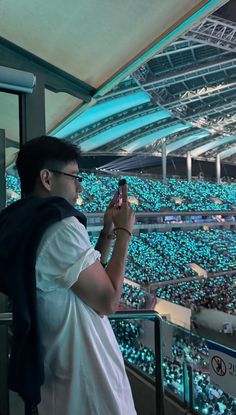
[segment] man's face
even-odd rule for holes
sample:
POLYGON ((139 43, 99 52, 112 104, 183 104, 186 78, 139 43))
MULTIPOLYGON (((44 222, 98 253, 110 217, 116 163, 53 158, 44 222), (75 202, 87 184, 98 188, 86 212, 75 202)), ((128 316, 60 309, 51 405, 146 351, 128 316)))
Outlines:
MULTIPOLYGON (((51 172, 52 177, 51 182, 51 196, 57 196, 62 197, 67 200, 70 204, 74 206, 78 197, 78 195, 83 189, 81 184, 78 179, 62 174, 51 172)), ((68 163, 62 168, 57 170, 61 172, 61 173, 65 173, 73 175, 78 176, 79 172, 78 164, 74 161, 68 163)))

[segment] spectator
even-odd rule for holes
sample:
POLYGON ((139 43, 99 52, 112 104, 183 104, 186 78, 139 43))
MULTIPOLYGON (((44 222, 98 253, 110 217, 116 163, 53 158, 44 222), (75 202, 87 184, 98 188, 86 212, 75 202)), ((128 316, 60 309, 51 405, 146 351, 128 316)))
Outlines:
MULTIPOLYGON (((19 374, 15 373, 22 396, 38 404, 38 395, 30 396, 30 390, 19 385, 20 379, 28 376, 31 367, 22 366, 21 358, 26 357, 26 363, 32 363, 31 355, 38 357, 40 369, 41 355, 37 354, 38 346, 42 346, 45 378, 41 390, 41 401, 38 407, 39 415, 132 415, 136 413, 121 353, 109 322, 105 316, 115 311, 121 295, 127 252, 135 218, 134 213, 127 200, 127 185, 123 186, 121 208, 117 209, 118 195, 116 194, 107 209, 104 218, 104 227, 101 232, 95 251, 90 244, 85 226, 85 217, 73 208, 77 198, 82 189, 78 163, 79 157, 78 148, 68 142, 51 137, 45 136, 32 140, 24 145, 18 155, 17 166, 24 198, 8 207, 0 216, 1 236, 8 235, 10 249, 16 242, 20 249, 15 252, 17 264, 21 264, 14 274, 18 278, 11 281, 11 287, 8 292, 13 298, 13 314, 16 309, 18 300, 27 315, 26 324, 31 324, 21 345, 23 349, 22 356, 18 354, 19 374), (106 264, 112 241, 114 226, 116 230, 116 239, 110 261, 106 264), (22 294, 29 297, 29 303, 18 298, 22 294), (37 308, 34 301, 35 275, 37 308), (23 284, 28 284, 28 292, 23 292, 23 284), (17 292, 17 284, 20 280, 21 293, 17 292), (25 372, 20 371, 19 367, 24 368, 25 372)), ((32 377, 33 383, 39 374, 39 383, 43 382, 43 369, 32 377)), ((0 239, 0 250, 4 245, 4 239, 0 239)), ((1 285, 10 287, 9 280, 1 285)), ((32 387, 28 381, 28 388, 32 387)))

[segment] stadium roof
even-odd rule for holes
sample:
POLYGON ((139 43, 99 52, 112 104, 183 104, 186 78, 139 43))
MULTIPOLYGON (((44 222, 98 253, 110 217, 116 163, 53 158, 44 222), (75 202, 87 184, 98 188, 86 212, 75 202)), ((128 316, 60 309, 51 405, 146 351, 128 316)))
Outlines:
MULTIPOLYGON (((228 3, 218 13, 210 14, 228 1, 224 0, 157 0, 136 0, 113 2, 106 0, 101 3, 94 0, 72 0, 68 2, 53 0, 47 2, 23 0, 19 3, 5 2, 0 3, 0 10, 2 17, 0 47, 16 49, 39 64, 49 65, 50 69, 59 68, 60 74, 71 81, 73 88, 57 89, 46 85, 47 132, 60 137, 66 137, 80 145, 83 151, 95 154, 121 154, 128 155, 140 153, 159 154, 164 140, 167 154, 183 156, 190 152, 193 157, 215 158, 218 153, 222 159, 233 163, 236 158, 236 123, 235 102, 236 80, 236 22, 233 1, 228 3)), ((14 126, 9 124, 8 137, 14 139, 14 126)))

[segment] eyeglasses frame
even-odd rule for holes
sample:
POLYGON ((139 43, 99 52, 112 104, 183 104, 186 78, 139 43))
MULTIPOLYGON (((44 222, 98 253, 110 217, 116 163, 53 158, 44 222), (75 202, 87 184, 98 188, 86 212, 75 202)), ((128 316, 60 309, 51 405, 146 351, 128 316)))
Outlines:
POLYGON ((74 179, 80 183, 82 182, 83 178, 80 176, 71 174, 56 170, 52 169, 48 169, 50 172, 63 175, 74 178, 74 179))

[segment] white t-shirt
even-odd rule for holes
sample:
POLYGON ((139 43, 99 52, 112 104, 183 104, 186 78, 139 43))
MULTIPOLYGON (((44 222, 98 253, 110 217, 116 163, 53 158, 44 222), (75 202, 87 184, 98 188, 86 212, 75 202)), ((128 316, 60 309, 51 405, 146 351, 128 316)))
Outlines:
POLYGON ((82 224, 74 217, 70 217, 54 224, 47 229, 38 248, 36 266, 37 299, 39 320, 44 356, 45 382, 41 389, 41 402, 38 407, 40 415, 136 415, 130 388, 124 366, 124 362, 112 329, 107 317, 102 318, 79 298, 74 293, 70 288, 78 280, 80 272, 95 262, 100 257, 100 253, 91 246, 87 232, 82 224))

